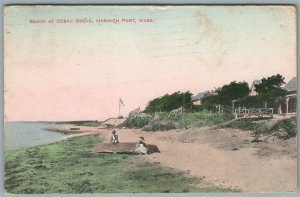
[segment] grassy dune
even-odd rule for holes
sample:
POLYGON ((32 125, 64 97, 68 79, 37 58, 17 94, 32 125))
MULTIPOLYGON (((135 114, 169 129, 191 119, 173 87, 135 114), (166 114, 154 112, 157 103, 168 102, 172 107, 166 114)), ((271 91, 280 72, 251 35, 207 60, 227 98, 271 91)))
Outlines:
POLYGON ((177 128, 194 127, 208 126, 212 126, 223 123, 234 118, 232 115, 222 114, 212 112, 208 111, 202 111, 198 112, 186 112, 181 115, 173 117, 169 117, 168 113, 164 112, 158 113, 159 117, 159 120, 154 120, 154 117, 144 116, 146 117, 130 117, 124 122, 124 126, 128 128, 142 128, 147 131, 161 131, 173 129, 177 128))
MULTIPOLYGON (((133 117, 129 118, 124 122, 124 126, 130 128, 142 128, 146 131, 162 131, 179 128, 196 127, 209 126, 213 126, 220 125, 235 118, 232 114, 221 114, 204 110, 204 111, 184 113, 182 115, 174 117, 169 117, 168 113, 164 112, 158 113, 160 120, 153 120, 153 116, 152 118, 148 116, 144 117, 133 117)), ((284 131, 288 134, 288 138, 296 136, 297 132, 297 123, 296 116, 280 120, 264 120, 258 121, 250 120, 240 120, 229 123, 224 127, 233 128, 244 130, 248 130, 253 131, 258 134, 267 134, 278 131, 284 131)))
POLYGON ((135 155, 129 154, 99 154, 95 155, 91 154, 92 148, 98 143, 100 143, 98 138, 90 136, 73 138, 66 141, 62 141, 51 144, 21 149, 5 152, 5 175, 4 179, 6 192, 19 194, 22 193, 125 193, 140 192, 144 193, 157 192, 215 192, 230 191, 230 190, 213 187, 198 188, 193 185, 200 183, 201 179, 189 176, 181 172, 177 172, 167 168, 164 168, 157 164, 146 163, 137 165, 133 161, 135 155))

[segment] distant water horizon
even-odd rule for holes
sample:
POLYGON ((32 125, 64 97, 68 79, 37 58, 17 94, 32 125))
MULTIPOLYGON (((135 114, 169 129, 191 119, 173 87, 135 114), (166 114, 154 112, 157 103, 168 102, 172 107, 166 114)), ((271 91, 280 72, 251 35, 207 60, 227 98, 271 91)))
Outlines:
POLYGON ((4 124, 4 149, 7 150, 33 146, 51 143, 61 140, 66 136, 65 134, 51 131, 47 131, 46 129, 52 127, 56 125, 56 123, 51 121, 5 121, 4 124))
MULTIPOLYGON (((101 120, 11 120, 7 121, 4 121, 4 123, 14 123, 18 122, 19 123, 57 123, 72 122, 84 122, 89 121, 87 122, 94 121, 103 121, 101 120)), ((105 120, 108 118, 104 119, 105 120)))

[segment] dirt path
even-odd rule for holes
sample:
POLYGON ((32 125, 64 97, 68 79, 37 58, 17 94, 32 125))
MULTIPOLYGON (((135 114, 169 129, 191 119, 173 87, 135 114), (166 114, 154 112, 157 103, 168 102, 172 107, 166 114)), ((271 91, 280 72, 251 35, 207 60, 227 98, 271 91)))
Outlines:
MULTIPOLYGON (((244 192, 279 192, 296 191, 297 187, 297 147, 295 138, 288 140, 281 140, 273 138, 269 138, 267 143, 251 143, 252 137, 251 132, 241 131, 234 129, 212 129, 205 127, 201 128, 184 130, 175 130, 164 132, 147 132, 139 130, 127 129, 116 129, 121 142, 137 142, 140 135, 146 139, 146 143, 157 145, 161 152, 149 155, 136 157, 142 162, 159 162, 161 165, 188 172, 189 174, 204 178, 206 182, 216 185, 240 190, 244 192)), ((94 134, 98 132, 105 142, 109 142, 111 130, 91 128, 81 128, 82 131, 94 134)))
MULTIPOLYGON (((237 130, 225 129, 215 131, 211 131, 207 128, 199 128, 201 129, 176 130, 165 132, 146 132, 138 130, 128 130, 130 129, 116 130, 122 142, 128 142, 137 141, 139 136, 143 136, 148 144, 156 144, 159 148, 161 153, 144 156, 138 158, 144 161, 153 162, 159 162, 161 165, 185 171, 192 175, 203 177, 205 181, 221 186, 237 189, 246 192, 273 192, 296 191, 297 177, 296 141, 292 139, 286 143, 281 140, 273 139, 268 143, 251 143, 251 133, 237 130), (263 152, 266 148, 269 152, 263 152)), ((110 132, 103 132, 105 140, 109 139, 110 132)))
POLYGON ((295 184, 296 178, 296 170, 291 170, 296 168, 295 162, 291 159, 270 159, 266 160, 257 158, 252 155, 256 152, 252 149, 244 149, 232 152, 220 150, 215 148, 208 144, 188 144, 180 143, 176 144, 176 148, 168 149, 175 146, 171 143, 158 144, 160 148, 161 146, 162 154, 158 155, 150 155, 149 160, 159 162, 163 165, 183 170, 189 171, 191 175, 201 176, 205 176, 205 180, 216 184, 222 186, 238 189, 249 192, 268 192, 293 191, 297 188, 295 184))

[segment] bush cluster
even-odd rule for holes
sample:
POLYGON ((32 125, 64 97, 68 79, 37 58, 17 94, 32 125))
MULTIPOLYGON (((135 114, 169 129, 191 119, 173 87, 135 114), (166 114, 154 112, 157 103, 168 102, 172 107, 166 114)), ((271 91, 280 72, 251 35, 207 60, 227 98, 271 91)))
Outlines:
POLYGON ((222 114, 214 113, 209 111, 203 110, 205 111, 190 113, 185 113, 178 117, 177 121, 180 125, 181 127, 194 126, 211 126, 216 124, 220 124, 225 122, 233 118, 233 116, 226 114, 222 114))
POLYGON ((168 113, 162 112, 163 113, 158 113, 159 117, 158 121, 154 119, 154 116, 150 117, 151 116, 143 117, 131 117, 126 120, 123 126, 127 127, 128 128, 144 128, 145 131, 156 131, 160 130, 163 131, 178 128, 183 128, 191 126, 210 126, 223 123, 233 118, 231 115, 225 115, 211 112, 207 111, 203 111, 190 113, 184 113, 176 117, 170 117, 169 118, 168 113))
POLYGON ((146 117, 130 117, 125 121, 124 126, 130 128, 141 128, 145 126, 150 123, 151 118, 148 116, 144 116, 146 117))
MULTIPOLYGON (((159 119, 154 121, 153 117, 148 116, 146 117, 133 117, 129 118, 125 121, 124 126, 130 128, 142 128, 146 131, 164 131, 173 129, 190 127, 211 126, 224 123, 229 120, 235 118, 231 115, 214 113, 209 111, 204 111, 189 113, 184 113, 177 117, 173 118, 169 118, 168 113, 159 113, 159 119)), ((264 121, 242 120, 233 121, 224 127, 231 128, 235 128, 237 129, 254 131, 256 135, 270 133, 278 131, 285 131, 289 137, 294 137, 297 132, 296 117, 293 117, 281 120, 272 125, 268 124, 272 122, 264 121)))
POLYGON ((169 120, 156 120, 151 122, 149 123, 151 124, 146 125, 143 129, 143 130, 148 131, 164 131, 178 128, 178 124, 176 124, 176 122, 169 120))
POLYGON ((226 127, 235 128, 243 130, 248 130, 255 131, 255 134, 262 134, 271 133, 279 131, 285 131, 289 136, 290 137, 294 137, 297 133, 296 117, 293 117, 289 118, 277 121, 274 125, 270 126, 266 123, 268 122, 262 122, 247 120, 241 120, 235 121, 227 125, 226 126, 226 127))
POLYGON ((226 126, 226 127, 239 129, 244 130, 249 130, 254 131, 258 133, 260 133, 267 132, 269 129, 267 125, 263 122, 257 122, 250 120, 237 120, 239 121, 235 121, 227 125, 226 126))
POLYGON ((288 137, 292 137, 296 136, 297 132, 297 122, 296 117, 291 117, 291 118, 280 120, 274 125, 273 126, 270 130, 271 132, 278 131, 282 131, 282 130, 286 132, 290 136, 288 137))

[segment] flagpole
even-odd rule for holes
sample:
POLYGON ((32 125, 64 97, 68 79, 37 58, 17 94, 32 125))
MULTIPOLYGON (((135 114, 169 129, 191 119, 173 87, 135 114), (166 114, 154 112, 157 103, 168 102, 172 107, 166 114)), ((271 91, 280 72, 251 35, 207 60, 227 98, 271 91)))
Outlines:
POLYGON ((119 99, 119 113, 118 117, 120 117, 120 104, 121 106, 120 101, 120 97, 119 99))
POLYGON ((121 98, 119 96, 119 118, 121 115, 120 111, 121 107, 121 106, 125 106, 121 98))

